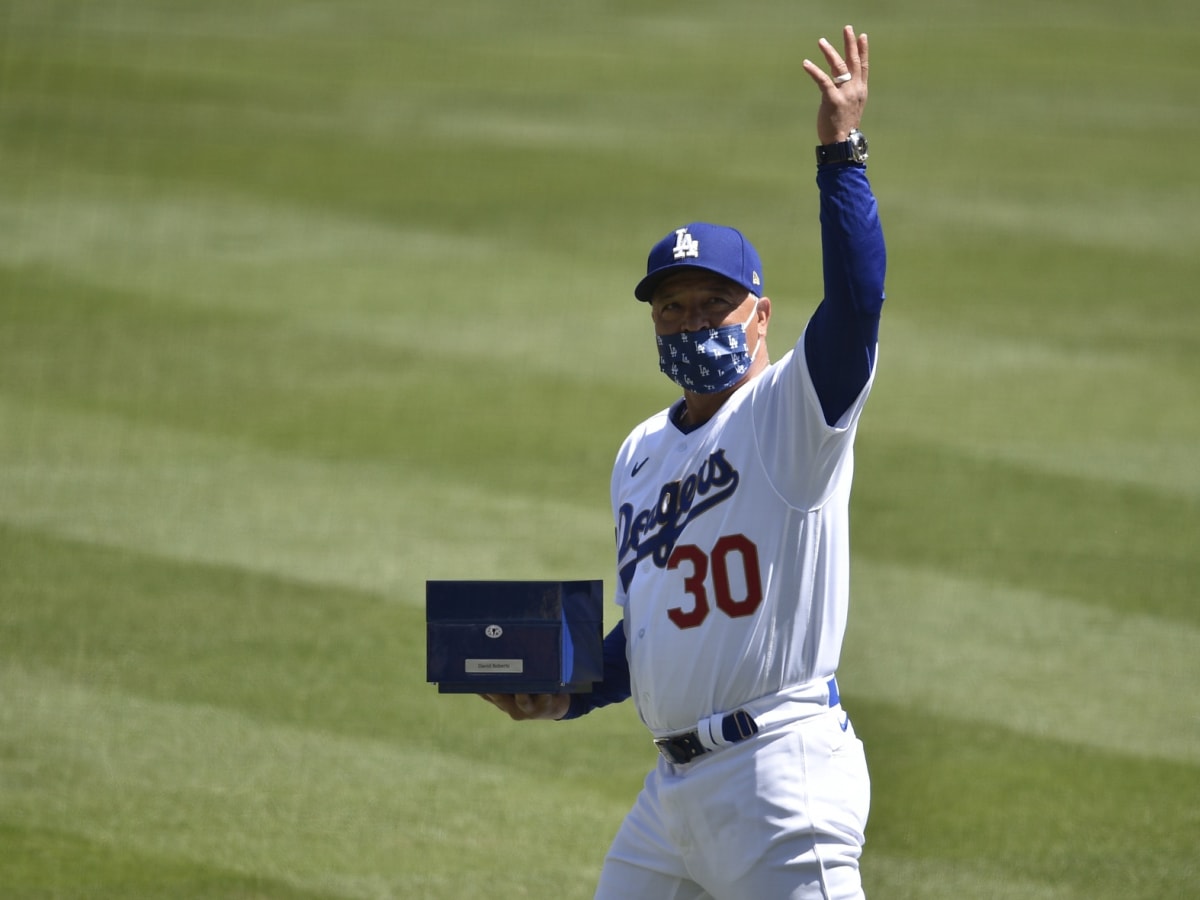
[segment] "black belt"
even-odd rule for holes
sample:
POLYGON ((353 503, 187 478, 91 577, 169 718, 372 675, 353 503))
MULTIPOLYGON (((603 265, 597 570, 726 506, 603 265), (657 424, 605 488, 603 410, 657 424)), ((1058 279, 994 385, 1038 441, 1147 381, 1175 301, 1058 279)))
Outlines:
MULTIPOLYGON (((700 741, 699 732, 695 730, 684 734, 655 740, 654 742, 660 753, 669 761, 677 765, 683 765, 711 750, 700 741)), ((745 740, 758 732, 759 726, 753 717, 743 708, 727 715, 722 719, 721 728, 724 743, 731 744, 745 740)), ((841 702, 835 677, 830 677, 827 682, 828 690, 827 705, 834 708, 841 702)))
MULTIPOLYGON (((711 751, 701 743, 697 730, 685 734, 667 738, 658 739, 654 741, 660 753, 671 762, 677 765, 686 764, 697 757, 711 751)), ((722 735, 727 743, 737 743, 757 733, 759 727, 752 716, 744 710, 738 710, 725 716, 722 722, 722 735)))

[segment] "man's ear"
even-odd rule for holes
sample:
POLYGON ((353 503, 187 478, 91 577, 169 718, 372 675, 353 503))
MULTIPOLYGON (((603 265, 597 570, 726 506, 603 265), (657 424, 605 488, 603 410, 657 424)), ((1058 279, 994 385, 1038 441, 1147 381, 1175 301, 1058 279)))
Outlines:
POLYGON ((771 302, 768 296, 762 296, 759 301, 756 314, 756 321, 759 325, 759 336, 765 338, 771 314, 771 302))

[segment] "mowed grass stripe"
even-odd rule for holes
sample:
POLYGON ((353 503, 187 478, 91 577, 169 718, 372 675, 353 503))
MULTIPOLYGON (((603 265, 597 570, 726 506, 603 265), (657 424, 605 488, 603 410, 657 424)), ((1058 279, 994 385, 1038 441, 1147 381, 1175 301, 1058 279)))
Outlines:
MULTIPOLYGON (((942 716, 928 710, 918 694, 899 704, 850 695, 844 699, 866 745, 875 789, 863 866, 867 894, 894 900, 962 900, 968 898, 1042 897, 1069 900, 1190 898, 1200 870, 1194 851, 1200 813, 1186 798, 1193 794, 1200 766, 1131 757, 960 718, 960 711, 942 716)), ((1142 731, 1146 744, 1162 738, 1162 728, 1142 731)), ((1124 710, 1111 716, 1112 728, 1124 728, 1124 710)))
POLYGON ((864 872, 864 885, 869 894, 892 900, 962 900, 966 898, 986 898, 990 900, 1097 900, 1099 896, 1092 887, 1077 888, 1058 879, 1039 881, 1022 874, 1018 876, 982 861, 974 862, 938 860, 915 861, 909 856, 897 856, 868 850, 869 855, 862 864, 864 872))
MULTIPOLYGON (((500 235, 471 235, 407 222, 385 220, 263 198, 227 187, 204 190, 177 183, 169 190, 139 177, 112 180, 77 166, 32 171, 25 183, 4 188, 5 203, 0 209, 1 259, 15 270, 53 272, 57 281, 41 276, 42 288, 75 284, 142 297, 150 304, 223 310, 232 313, 269 313, 286 323, 307 319, 328 322, 372 312, 377 323, 386 325, 389 317, 455 299, 446 275, 502 262, 507 248, 500 235)), ((38 290, 36 280, 25 289, 38 290)))
POLYGON ((89 900, 129 900, 133 897, 161 898, 186 896, 198 900, 319 900, 329 894, 308 892, 258 874, 237 874, 214 866, 140 853, 101 839, 94 840, 75 834, 0 824, 0 885, 0 896, 32 900, 62 900, 85 897, 89 900))
MULTIPOLYGON (((210 329, 217 321, 252 332, 266 327, 352 359, 360 346, 367 362, 387 354, 398 365, 410 354, 494 361, 497 374, 513 369, 547 376, 600 378, 642 388, 659 386, 646 307, 633 299, 632 290, 650 232, 638 239, 624 232, 589 232, 585 252, 562 234, 553 242, 532 242, 506 229, 474 234, 424 224, 418 227, 225 192, 154 191, 139 182, 60 172, 10 194, 0 208, 0 275, 6 297, 52 304, 63 320, 76 305, 85 305, 93 317, 161 321, 170 314, 210 329), (562 351, 586 333, 588 355, 562 351), (643 349, 644 366, 629 367, 631 348, 643 349)), ((307 372, 298 357, 292 376, 319 375, 340 384, 336 371, 307 372)), ((33 326, 30 311, 17 319, 33 326)))
POLYGON ((373 590, 389 599, 423 605, 423 584, 429 578, 472 577, 520 577, 533 569, 566 577, 607 577, 611 568, 610 519, 595 477, 580 487, 596 495, 590 503, 520 492, 484 471, 476 478, 452 477, 418 465, 321 461, 273 453, 231 438, 224 440, 94 414, 61 412, 0 397, 0 491, 5 497, 0 520, 12 525, 182 561, 215 563, 319 584, 373 590))
MULTIPOLYGON (((165 560, 139 553, 0 527, 8 563, 0 573, 0 595, 11 600, 0 608, 0 658, 21 659, 38 671, 57 671, 62 679, 158 701, 222 707, 262 721, 388 741, 486 762, 500 755, 532 776, 545 769, 543 734, 510 723, 474 697, 441 696, 425 679, 424 608, 390 602, 374 594, 327 587, 231 568, 165 560)), ((579 785, 614 790, 619 778, 614 759, 632 751, 636 761, 622 788, 632 794, 653 751, 631 705, 572 726, 575 743, 556 759, 555 770, 579 785)))
POLYGON ((976 191, 916 192, 910 183, 888 183, 887 191, 881 191, 889 217, 901 218, 914 227, 945 232, 950 246, 969 245, 979 252, 979 235, 990 234, 996 237, 1010 262, 1015 254, 1034 254, 1048 245, 1068 244, 1080 255, 1097 257, 1142 255, 1176 264, 1190 260, 1200 227, 1193 214, 1197 185, 1164 185, 1152 192, 1139 183, 1135 187, 1107 181, 1079 185, 1045 184, 1014 178, 1011 183, 979 185, 976 191), (1037 242, 1030 244, 1031 231, 1037 242))
MULTIPOLYGON (((579 9, 564 17, 476 3, 454 7, 440 24, 372 9, 357 12, 378 25, 352 43, 339 40, 344 23, 323 31, 314 15, 307 36, 273 23, 289 11, 271 10, 268 29, 254 11, 238 10, 231 21, 252 20, 230 40, 227 26, 190 37, 178 21, 164 25, 154 12, 131 4, 126 17, 143 25, 91 29, 62 17, 59 34, 44 35, 34 27, 29 38, 50 46, 14 55, 11 144, 24 165, 57 168, 80 164, 118 176, 191 183, 199 187, 237 185, 252 193, 385 217, 437 223, 458 230, 521 229, 549 240, 571 239, 580 250, 594 239, 588 220, 626 229, 631 217, 680 206, 678 180, 725 194, 733 204, 748 189, 764 200, 778 189, 766 170, 786 177, 795 170, 791 146, 765 140, 763 155, 772 162, 733 163, 724 141, 690 141, 687 166, 678 165, 668 138, 685 133, 693 118, 673 108, 678 71, 690 67, 689 84, 709 97, 714 133, 770 130, 794 138, 795 106, 791 93, 760 87, 747 105, 744 86, 710 65, 708 41, 750 26, 719 8, 698 15, 634 15, 595 29, 582 26, 579 9), (547 216, 529 201, 530 192, 553 199, 555 215, 547 216), (484 23, 492 20, 506 37, 498 44, 484 23), (500 124, 480 133, 479 120, 500 124)), ((778 52, 761 54, 758 67, 782 79, 795 77, 795 46, 789 37, 752 28, 757 45, 778 39, 778 52)), ((743 201, 737 209, 748 211, 762 205, 743 201)))
MULTIPOLYGON (((650 411, 669 401, 668 382, 658 376, 644 307, 623 292, 619 302, 605 302, 595 331, 585 326, 588 305, 577 296, 554 302, 555 315, 517 314, 521 282, 468 313, 466 299, 449 305, 421 295, 424 283, 382 276, 374 289, 342 304, 335 295, 291 307, 286 295, 271 308, 261 301, 240 306, 236 299, 245 288, 235 269, 223 281, 200 279, 201 293, 177 297, 166 289, 164 274, 148 274, 130 258, 107 270, 99 258, 85 276, 92 251, 84 249, 78 267, 80 279, 41 268, 50 261, 0 270, 0 307, 9 324, 0 334, 0 384, 43 400, 202 430, 221 431, 296 453, 339 458, 362 456, 403 464, 491 466, 498 482, 524 477, 523 485, 553 496, 571 495, 582 484, 606 484, 610 461, 636 410, 650 411), (628 366, 632 348, 644 350, 642 366, 628 366), (581 345, 600 349, 595 357, 571 351, 581 345), (483 443, 494 451, 481 459, 474 449, 483 443)), ((542 267, 527 279, 556 275, 542 267)))
MULTIPOLYGON (((441 731, 459 715, 496 716, 481 703, 441 697, 425 681, 424 605, 389 602, 384 596, 272 576, 237 568, 167 560, 138 552, 23 531, 0 525, 6 563, 0 572, 0 659, 21 660, 34 669, 58 671, 63 679, 130 693, 157 701, 220 706, 281 723, 436 746, 441 731), (415 722, 424 722, 429 728, 412 729, 415 722)), ((534 739, 534 731, 516 732, 534 739)))
POLYGON ((148 701, 111 691, 62 682, 47 674, 7 667, 0 672, 0 720, 8 789, 2 817, 11 826, 64 834, 164 862, 168 868, 188 862, 336 897, 539 895, 543 884, 562 885, 562 897, 588 896, 604 849, 594 835, 610 833, 624 811, 624 799, 611 801, 563 782, 547 793, 545 772, 525 777, 506 766, 387 743, 269 724, 220 708, 148 701), (537 871, 509 865, 513 846, 538 846, 547 857, 537 871), (447 844, 452 844, 457 867, 446 868, 447 844))
POLYGON ((869 559, 944 572, 968 581, 1009 586, 1071 599, 1125 613, 1154 615, 1194 626, 1200 624, 1200 611, 1192 601, 1192 588, 1200 579, 1200 559, 1194 552, 1194 536, 1200 532, 1200 501, 1121 483, 1058 475, 964 452, 923 440, 876 435, 860 442, 853 528, 857 551, 869 559))
POLYGON ((1200 498, 1200 468, 1194 464, 1195 448, 1200 445, 1200 417, 1186 414, 1195 406, 1194 387, 1200 373, 1195 361, 1200 335, 1180 309, 1167 316, 1144 316, 1116 310, 1106 317, 1089 317, 1086 326, 1069 327, 1052 316, 1038 317, 1026 333, 1013 326, 999 332, 986 323, 933 324, 900 302, 884 314, 877 382, 863 423, 861 447, 869 448, 881 431, 896 439, 922 440, 977 457, 1091 481, 1123 483, 1181 497, 1185 505, 1200 498))
POLYGON ((853 574, 852 613, 842 667, 845 688, 873 700, 912 704, 932 714, 1004 727, 1012 731, 1138 757, 1200 765, 1200 695, 1190 687, 1200 683, 1200 627, 1136 612, 1119 612, 1079 600, 962 577, 942 571, 875 561, 861 554, 853 574))

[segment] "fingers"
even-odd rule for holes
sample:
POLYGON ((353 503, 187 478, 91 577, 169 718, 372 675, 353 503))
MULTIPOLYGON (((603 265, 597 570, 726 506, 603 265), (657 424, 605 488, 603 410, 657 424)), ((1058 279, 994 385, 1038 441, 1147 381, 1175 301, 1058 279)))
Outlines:
POLYGON ((856 35, 852 25, 843 28, 843 49, 840 53, 828 40, 821 38, 818 43, 828 70, 808 59, 803 60, 803 68, 822 93, 817 115, 817 133, 820 144, 829 144, 844 140, 852 130, 859 126, 867 97, 867 81, 869 66, 869 47, 866 35, 856 35))
POLYGON ((855 79, 860 79, 864 84, 867 80, 869 66, 868 62, 869 54, 868 38, 865 33, 856 37, 852 26, 846 26, 843 31, 843 37, 846 71, 852 74, 855 79))
MULTIPOLYGON (((838 86, 834 81, 834 77, 840 74, 835 64, 831 62, 830 67, 833 74, 829 75, 814 62, 806 58, 802 61, 802 66, 819 88, 824 92, 836 90, 838 86)), ((826 45, 825 38, 820 41, 821 48, 824 52, 826 45)))
POLYGON ((803 66, 815 83, 824 90, 836 89, 854 80, 859 80, 865 85, 868 74, 869 43, 866 34, 856 36, 853 27, 848 25, 843 30, 844 57, 827 39, 822 37, 818 43, 829 69, 828 75, 817 65, 807 58, 803 62, 803 66))
POLYGON ((843 30, 843 35, 844 57, 851 71, 855 71, 859 69, 860 63, 860 57, 858 45, 852 26, 845 26, 843 30))
POLYGON ((514 694, 480 694, 481 698, 490 703, 515 720, 529 719, 529 708, 531 700, 530 695, 514 694))
POLYGON ((525 718, 518 706, 517 701, 517 695, 509 694, 479 694, 481 698, 499 709, 515 720, 525 718))
MULTIPOLYGON (((851 50, 855 51, 853 57, 857 57, 856 45, 848 37, 845 43, 846 51, 846 59, 842 57, 828 40, 822 37, 818 43, 827 61, 830 71, 830 76, 834 84, 840 84, 851 79, 845 78, 848 74, 852 80, 854 73, 846 60, 851 59, 851 50)), ((849 25, 846 32, 850 32, 849 25)))
POLYGON ((558 695, 550 694, 535 694, 519 693, 517 694, 478 694, 481 698, 495 706, 515 721, 521 721, 533 719, 559 719, 567 710, 569 699, 558 695))

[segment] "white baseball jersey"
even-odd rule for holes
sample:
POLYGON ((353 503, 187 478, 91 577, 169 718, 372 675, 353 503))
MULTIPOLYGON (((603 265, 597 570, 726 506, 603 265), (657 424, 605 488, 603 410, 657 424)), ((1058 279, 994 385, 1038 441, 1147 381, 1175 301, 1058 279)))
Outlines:
POLYGON ((837 667, 847 620, 849 589, 848 507, 853 465, 852 447, 859 418, 874 376, 834 428, 827 425, 805 362, 803 334, 794 349, 754 380, 735 392, 708 422, 689 432, 679 429, 666 409, 640 424, 621 445, 610 482, 618 552, 616 603, 623 607, 633 699, 646 726, 658 737, 695 728, 701 718, 734 710, 752 700, 833 675, 837 667))

